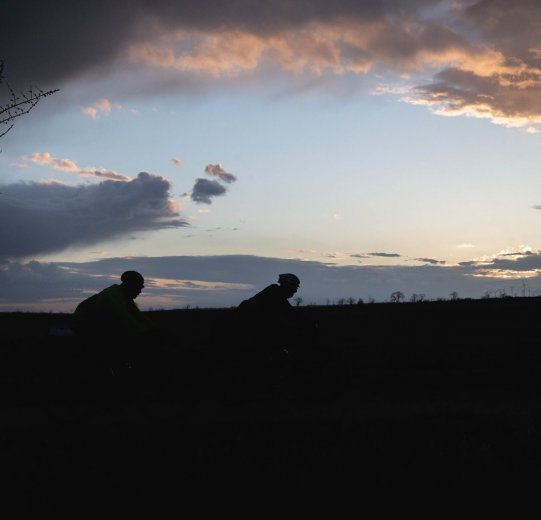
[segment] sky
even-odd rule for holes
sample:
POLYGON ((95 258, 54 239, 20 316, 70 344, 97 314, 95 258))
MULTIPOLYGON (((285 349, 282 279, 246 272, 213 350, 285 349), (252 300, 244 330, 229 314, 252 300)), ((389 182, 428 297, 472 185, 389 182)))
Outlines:
POLYGON ((136 301, 142 310, 194 307, 231 307, 277 280, 280 273, 293 272, 301 279, 298 304, 328 304, 346 300, 389 301, 391 292, 402 291, 406 300, 421 294, 428 298, 541 295, 541 4, 533 0, 333 0, 205 0, 132 0, 83 2, 6 0, 0 34, 0 59, 4 61, 4 83, 0 85, 0 106, 28 88, 59 89, 14 122, 0 141, 0 310, 72 312, 82 299, 116 282, 124 270, 139 270, 145 278, 145 289, 136 301))

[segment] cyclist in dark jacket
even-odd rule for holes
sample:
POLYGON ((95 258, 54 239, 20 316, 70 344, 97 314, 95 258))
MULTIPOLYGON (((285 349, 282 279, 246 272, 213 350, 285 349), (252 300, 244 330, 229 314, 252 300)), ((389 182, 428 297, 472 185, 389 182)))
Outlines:
POLYGON ((288 299, 292 297, 297 291, 300 285, 300 280, 296 275, 289 273, 279 275, 278 284, 271 284, 252 297, 241 302, 238 310, 250 312, 278 314, 288 313, 292 307, 288 299))
POLYGON ((239 338, 241 346, 248 352, 273 362, 282 363, 289 353, 292 347, 298 345, 300 331, 295 309, 288 300, 296 293, 300 285, 300 280, 296 275, 289 273, 279 274, 278 284, 271 284, 250 298, 242 301, 238 307, 239 338))

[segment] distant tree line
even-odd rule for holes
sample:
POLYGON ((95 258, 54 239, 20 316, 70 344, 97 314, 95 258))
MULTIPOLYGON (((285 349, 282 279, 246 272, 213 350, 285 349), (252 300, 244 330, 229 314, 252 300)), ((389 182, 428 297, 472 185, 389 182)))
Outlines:
MULTIPOLYGON (((402 291, 393 291, 386 302, 393 303, 402 303, 407 301, 411 303, 419 303, 435 301, 446 301, 472 300, 471 297, 460 298, 458 291, 453 291, 446 297, 438 297, 434 299, 428 299, 424 293, 412 293, 408 300, 402 291)), ((541 296, 541 290, 532 290, 524 287, 520 294, 516 294, 512 287, 510 291, 502 289, 491 291, 486 291, 479 299, 500 298, 527 297, 532 297, 541 296)), ((372 304, 377 302, 373 297, 369 297, 366 301, 362 298, 347 297, 343 297, 335 300, 326 299, 326 306, 360 305, 365 303, 372 304)), ((294 298, 295 306, 299 307, 304 300, 300 297, 294 298)), ((317 306, 313 302, 307 306, 317 306)))

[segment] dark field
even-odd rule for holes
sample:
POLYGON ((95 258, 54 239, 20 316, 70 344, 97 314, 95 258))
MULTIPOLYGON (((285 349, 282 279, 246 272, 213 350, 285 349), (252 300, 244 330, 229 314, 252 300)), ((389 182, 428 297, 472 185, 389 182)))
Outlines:
POLYGON ((309 307, 295 309, 306 328, 301 339, 285 340, 271 357, 258 349, 258 339, 242 346, 237 340, 242 334, 232 309, 196 309, 148 313, 163 332, 162 340, 148 347, 137 366, 116 378, 91 364, 89 354, 71 337, 49 336, 49 329, 69 327, 70 315, 14 313, 0 315, 3 334, 0 363, 0 380, 2 400, 0 462, 10 481, 32 501, 52 502, 57 494, 75 491, 83 479, 101 493, 174 493, 182 481, 194 486, 240 482, 279 482, 285 486, 313 483, 376 487, 412 485, 420 489, 507 484, 537 487, 540 456, 540 379, 541 357, 537 318, 541 304, 539 298, 504 298, 485 300, 309 307))

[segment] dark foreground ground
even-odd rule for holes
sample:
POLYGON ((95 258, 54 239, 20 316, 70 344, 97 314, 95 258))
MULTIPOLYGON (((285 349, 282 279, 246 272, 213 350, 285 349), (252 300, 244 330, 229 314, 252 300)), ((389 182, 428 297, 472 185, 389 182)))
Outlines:
POLYGON ((302 340, 286 341, 272 358, 259 351, 256 340, 250 349, 237 345, 239 332, 232 309, 166 311, 149 313, 162 330, 167 353, 148 357, 149 362, 115 377, 89 364, 87 355, 70 336, 49 336, 50 329, 70 327, 68 314, 0 314, 4 339, 0 352, 1 431, 0 462, 4 475, 28 507, 53 507, 55 500, 90 489, 97 499, 108 497, 175 496, 192 488, 229 484, 245 490, 248 483, 287 489, 307 485, 351 487, 368 494, 369 489, 410 486, 419 490, 518 485, 524 489, 538 488, 541 456, 541 356, 538 330, 540 301, 536 298, 298 308, 299 318, 310 325, 302 340))

